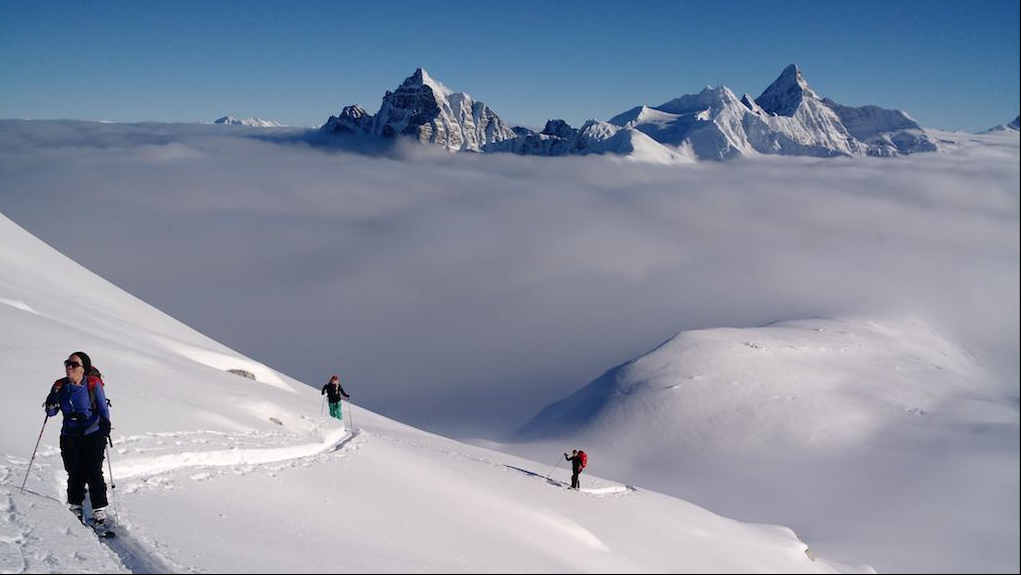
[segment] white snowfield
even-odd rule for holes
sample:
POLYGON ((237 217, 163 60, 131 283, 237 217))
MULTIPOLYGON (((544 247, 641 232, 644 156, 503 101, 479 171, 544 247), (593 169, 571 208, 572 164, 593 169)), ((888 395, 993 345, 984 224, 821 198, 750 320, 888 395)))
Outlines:
POLYGON ((549 453, 549 461, 534 462, 428 434, 350 405, 344 414, 353 431, 322 415, 321 393, 208 339, 83 269, 0 215, 0 358, 5 396, 0 443, 0 572, 531 572, 811 572, 870 571, 869 567, 836 565, 819 558, 788 528, 740 523, 676 498, 600 479, 598 459, 583 476, 581 493, 564 489, 569 472, 559 450, 549 453), (38 453, 29 472, 31 452, 45 419, 41 405, 52 381, 62 376, 61 360, 76 349, 86 351, 103 372, 113 412, 112 499, 118 538, 101 542, 65 509, 63 472, 58 447, 59 417, 46 423, 38 453), (258 373, 256 382, 224 371, 227 365, 258 373))
POLYGON ((609 475, 631 481, 640 476, 644 484, 747 520, 777 516, 814 542, 815 550, 838 561, 866 552, 865 560, 883 570, 910 572, 919 564, 937 571, 955 565, 969 571, 1005 570, 1017 548, 1017 411, 973 356, 916 319, 817 318, 743 329, 721 328, 682 332, 648 353, 616 367, 568 397, 546 407, 522 432, 522 439, 539 441, 512 447, 523 455, 549 450, 559 442, 586 446, 606 458, 609 475), (979 559, 973 555, 977 542, 990 552, 979 559))

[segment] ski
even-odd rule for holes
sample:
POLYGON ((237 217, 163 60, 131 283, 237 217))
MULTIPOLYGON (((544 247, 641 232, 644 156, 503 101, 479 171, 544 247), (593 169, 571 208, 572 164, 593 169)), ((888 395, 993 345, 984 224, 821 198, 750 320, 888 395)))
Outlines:
POLYGON ((115 532, 110 527, 105 525, 101 526, 97 525, 90 519, 81 521, 83 525, 90 528, 99 538, 104 539, 115 538, 116 536, 115 532))
POLYGON ((116 534, 113 530, 108 527, 104 526, 98 526, 91 523, 87 524, 94 532, 99 538, 104 539, 108 539, 115 538, 116 534))

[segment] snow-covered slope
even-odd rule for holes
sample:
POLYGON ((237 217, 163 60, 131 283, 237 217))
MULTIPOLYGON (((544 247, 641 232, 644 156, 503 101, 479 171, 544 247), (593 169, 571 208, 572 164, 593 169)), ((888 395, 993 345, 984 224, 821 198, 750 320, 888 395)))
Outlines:
POLYGON ((374 116, 370 116, 359 106, 347 106, 340 116, 331 116, 322 129, 329 133, 365 133, 384 138, 409 136, 423 143, 434 144, 451 151, 465 151, 480 152, 485 145, 514 138, 516 134, 485 103, 475 101, 467 94, 453 92, 428 74, 425 70, 419 68, 393 92, 387 90, 380 109, 374 116))
POLYGON ((683 332, 646 355, 612 369, 571 396, 544 409, 531 424, 531 431, 554 435, 582 431, 621 440, 619 431, 629 415, 644 414, 626 425, 632 434, 657 437, 655 444, 642 447, 655 452, 666 445, 682 450, 715 449, 759 450, 784 443, 821 450, 859 443, 892 425, 914 426, 925 420, 914 416, 948 408, 944 403, 981 390, 981 373, 969 356, 918 324, 901 325, 851 320, 810 320, 782 323, 754 329, 725 328, 683 332), (634 426, 667 419, 684 425, 656 427, 656 433, 644 434, 634 426), (709 427, 719 435, 705 435, 709 427))
POLYGON ((541 464, 427 434, 352 406, 345 415, 354 432, 323 416, 320 393, 207 338, 109 284, 48 247, 0 215, 0 364, 3 368, 5 398, 0 437, 0 568, 5 572, 283 572, 531 571, 694 572, 833 572, 836 566, 816 558, 788 528, 737 523, 681 500, 599 478, 600 467, 593 464, 580 494, 565 490, 563 464, 546 480, 560 449, 541 464), (102 545, 64 509, 57 420, 46 426, 31 473, 27 466, 43 419, 39 404, 69 351, 86 350, 103 373, 113 406, 112 495, 120 535, 102 545), (256 381, 224 371, 237 368, 254 372, 256 381), (28 492, 17 488, 26 477, 28 492))
POLYGON ((986 132, 1016 132, 1021 130, 1021 116, 1017 116, 1014 120, 1007 124, 1000 124, 994 127, 986 132))
POLYGON ((725 328, 683 332, 647 354, 612 369, 572 395, 545 408, 522 431, 522 438, 579 444, 604 457, 618 478, 638 473, 664 491, 720 506, 749 520, 775 513, 824 542, 826 555, 836 558, 863 551, 880 570, 904 571, 924 564, 930 569, 955 565, 966 570, 1003 569, 1006 565, 975 566, 970 547, 976 540, 1008 557, 1018 531, 1002 530, 1017 513, 991 502, 984 493, 1015 489, 1018 412, 999 397, 972 356, 916 320, 812 319, 744 329, 725 328), (959 522, 961 515, 982 518, 981 522, 959 522))
POLYGON ((822 102, 833 110, 850 133, 858 140, 867 145, 868 154, 875 156, 891 156, 921 152, 935 152, 938 148, 925 131, 907 113, 900 110, 889 110, 874 106, 853 107, 841 105, 826 97, 822 102))
POLYGON ((232 125, 238 125, 252 127, 286 127, 286 125, 270 120, 265 120, 257 117, 253 117, 242 119, 238 119, 233 116, 230 115, 224 116, 214 121, 213 124, 232 125))

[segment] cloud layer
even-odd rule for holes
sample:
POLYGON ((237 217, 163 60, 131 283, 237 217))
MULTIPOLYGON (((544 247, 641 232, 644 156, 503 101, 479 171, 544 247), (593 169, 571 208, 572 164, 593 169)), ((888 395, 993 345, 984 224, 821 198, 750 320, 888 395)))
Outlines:
POLYGON ((454 155, 415 146, 367 156, 309 144, 301 137, 275 140, 220 126, 0 121, 0 211, 75 260, 202 332, 306 382, 317 384, 336 371, 361 404, 410 423, 447 433, 494 435, 518 425, 550 401, 565 396, 617 363, 641 354, 682 329, 758 325, 775 320, 834 315, 915 315, 974 352, 1003 383, 1004 395, 1017 396, 1019 337, 1019 151, 1017 136, 965 137, 951 152, 894 159, 814 159, 771 157, 687 166, 648 166, 613 159, 454 155))

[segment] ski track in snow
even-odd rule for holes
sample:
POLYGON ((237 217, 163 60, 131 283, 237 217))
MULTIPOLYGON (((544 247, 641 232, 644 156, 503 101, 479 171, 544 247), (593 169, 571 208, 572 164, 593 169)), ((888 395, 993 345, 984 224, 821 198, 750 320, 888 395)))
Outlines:
MULTIPOLYGON (((146 535, 143 527, 135 524, 126 509, 130 507, 122 498, 143 490, 172 490, 176 488, 171 473, 194 467, 197 471, 188 478, 194 481, 204 481, 228 474, 243 475, 262 470, 272 475, 285 468, 308 467, 359 449, 361 430, 350 432, 343 428, 328 428, 317 421, 316 429, 324 439, 317 443, 294 443, 295 439, 307 441, 307 436, 278 432, 227 432, 199 430, 153 433, 126 437, 115 441, 112 459, 115 489, 111 489, 111 503, 115 510, 114 530, 117 537, 99 540, 117 556, 124 567, 134 573, 202 572, 202 570, 180 564, 170 558, 159 541, 146 535), (183 448, 201 448, 193 451, 175 451, 183 448)), ((36 497, 57 509, 57 514, 68 514, 64 501, 66 479, 58 447, 40 446, 28 480, 25 497, 36 497), (49 484, 49 489, 34 490, 41 484, 49 484)), ((0 492, 0 513, 5 519, 0 525, 0 573, 22 573, 31 567, 24 557, 33 527, 13 512, 14 504, 9 493, 0 492)), ((6 454, 9 465, 0 465, 0 486, 16 494, 28 468, 29 460, 6 454)), ((54 571, 73 570, 58 559, 52 558, 47 563, 54 571)), ((88 537, 95 539, 90 527, 81 526, 88 537)), ((95 570, 86 566, 83 571, 95 570)))
MULTIPOLYGON (((314 431, 323 441, 310 443, 308 435, 275 431, 228 432, 209 430, 190 430, 133 435, 116 440, 112 454, 115 489, 111 489, 111 502, 115 509, 114 538, 99 540, 116 555, 123 567, 133 573, 204 572, 200 569, 177 563, 160 541, 146 534, 145 527, 132 521, 129 501, 124 498, 143 491, 169 491, 177 489, 176 481, 182 477, 178 472, 191 469, 193 473, 182 476, 192 481, 210 481, 225 476, 264 472, 272 476, 283 469, 308 467, 356 452, 373 437, 398 445, 519 474, 525 479, 544 482, 566 490, 566 482, 544 476, 539 473, 481 457, 357 429, 328 428, 325 420, 316 422, 314 431)), ((15 505, 11 494, 16 493, 28 467, 28 459, 6 454, 7 465, 0 465, 0 486, 12 493, 0 492, 0 545, 0 573, 22 573, 31 568, 25 557, 26 546, 34 527, 25 525, 24 518, 14 512, 15 505)), ((65 514, 64 493, 66 479, 58 447, 41 445, 23 497, 33 497, 65 514), (39 490, 40 483, 49 487, 39 490)), ((578 495, 588 497, 623 497, 640 494, 639 489, 584 475, 582 481, 595 487, 583 487, 578 495)), ((56 557, 42 558, 54 570, 66 569, 67 565, 56 557)), ((93 538, 91 531, 82 531, 93 538)))
MULTIPOLYGON (((479 457, 470 456, 457 451, 427 446, 407 440, 377 435, 377 437, 402 446, 415 448, 427 452, 440 454, 463 461, 467 461, 484 464, 505 471, 513 471, 537 481, 542 481, 554 486, 566 489, 570 486, 567 482, 552 479, 552 475, 558 470, 563 473, 563 469, 558 467, 547 476, 543 476, 539 473, 487 459, 479 457)), ((582 475, 582 482, 595 483, 598 487, 581 488, 578 493, 583 496, 604 497, 621 497, 641 494, 639 489, 630 485, 622 485, 592 476, 582 475)))
MULTIPOLYGON (((58 573, 127 572, 114 552, 100 544, 91 529, 80 524, 68 513, 65 505, 58 500, 26 490, 21 493, 19 486, 4 482, 0 487, 0 573, 58 573)), ((9 470, 5 469, 1 477, 9 477, 9 470)))

